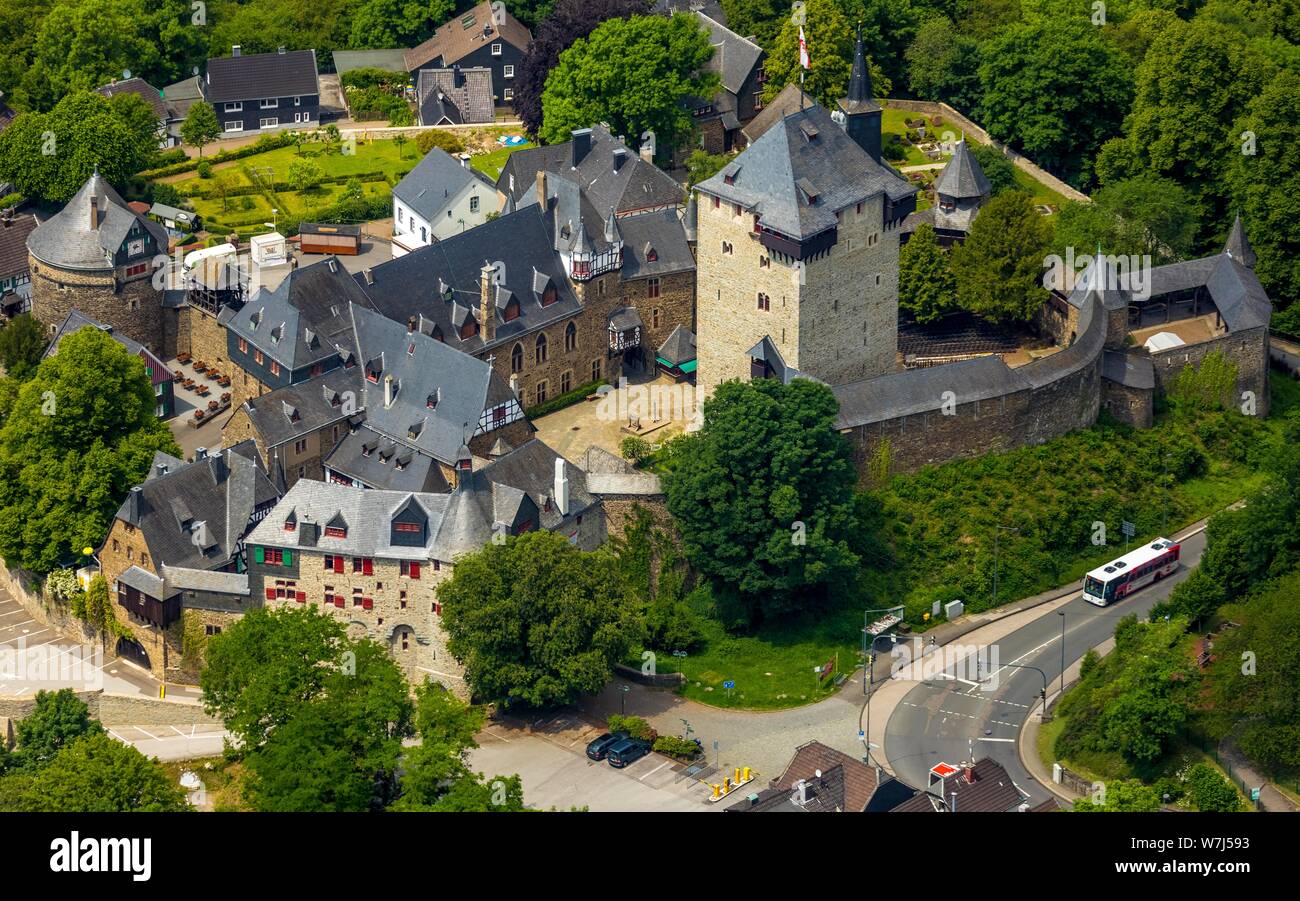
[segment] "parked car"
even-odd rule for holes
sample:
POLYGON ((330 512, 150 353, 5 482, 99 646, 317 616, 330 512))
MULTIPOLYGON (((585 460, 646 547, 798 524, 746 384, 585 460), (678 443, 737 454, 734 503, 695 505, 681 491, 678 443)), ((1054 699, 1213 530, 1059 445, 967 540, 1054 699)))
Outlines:
POLYGON ((596 761, 605 759, 608 750, 616 744, 628 738, 627 733, 605 733, 587 744, 586 753, 589 759, 596 761))
POLYGON ((651 748, 650 743, 638 739, 626 738, 607 749, 606 756, 610 765, 615 768, 623 768, 634 762, 649 753, 651 748))

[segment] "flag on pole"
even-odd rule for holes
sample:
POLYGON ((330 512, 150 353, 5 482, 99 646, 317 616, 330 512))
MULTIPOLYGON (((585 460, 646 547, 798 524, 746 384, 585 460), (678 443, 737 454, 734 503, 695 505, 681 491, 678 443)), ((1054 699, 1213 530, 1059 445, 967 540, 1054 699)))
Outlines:
POLYGON ((799 42, 800 64, 804 70, 810 69, 810 59, 804 32, 802 24, 799 29, 799 42))

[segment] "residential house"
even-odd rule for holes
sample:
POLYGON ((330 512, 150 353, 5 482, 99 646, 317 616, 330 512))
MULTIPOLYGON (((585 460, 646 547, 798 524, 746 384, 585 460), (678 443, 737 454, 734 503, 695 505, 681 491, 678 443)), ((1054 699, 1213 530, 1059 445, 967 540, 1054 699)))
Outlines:
POLYGON ((287 51, 283 48, 274 53, 243 55, 239 45, 234 45, 231 56, 209 60, 202 88, 205 99, 213 105, 225 137, 252 131, 264 131, 287 127, 314 128, 320 125, 320 93, 315 50, 287 51))
POLYGON ((188 114, 190 107, 197 102, 206 101, 203 93, 204 77, 197 73, 187 78, 163 87, 160 92, 167 109, 168 131, 174 145, 181 145, 180 127, 188 114))
POLYGON ((172 117, 172 112, 163 99, 161 92, 139 76, 117 80, 96 89, 98 93, 108 98, 123 94, 133 94, 140 97, 152 111, 157 122, 157 133, 160 147, 165 149, 177 145, 180 141, 169 132, 169 126, 177 122, 172 117))
POLYGON ((800 746, 781 775, 771 781, 768 787, 728 806, 726 812, 882 812, 894 808, 916 795, 916 791, 888 774, 858 758, 829 747, 816 740, 800 746))
POLYGON ((31 310, 31 276, 26 243, 29 236, 36 228, 38 224, 34 214, 18 214, 12 207, 0 211, 0 309, 5 317, 10 318, 31 310))
POLYGON ((405 53, 405 68, 414 78, 421 69, 448 69, 458 64, 462 69, 490 68, 495 106, 510 106, 513 100, 513 86, 515 77, 532 37, 528 29, 510 14, 504 5, 484 2, 442 24, 429 39, 405 53))
POLYGON ((479 550, 496 536, 516 535, 540 528, 563 534, 584 550, 595 547, 603 537, 599 504, 586 492, 583 472, 536 439, 475 470, 468 446, 460 449, 454 490, 440 492, 360 491, 341 485, 300 479, 250 536, 249 589, 267 605, 281 607, 313 606, 345 623, 350 638, 369 637, 385 645, 413 682, 434 681, 467 698, 462 666, 447 652, 439 587, 449 577, 459 556, 479 550))
POLYGON ((158 452, 147 480, 129 491, 96 555, 112 593, 125 610, 134 638, 119 641, 118 652, 151 670, 158 678, 166 678, 182 666, 183 638, 172 626, 180 619, 188 599, 183 592, 211 590, 225 598, 211 614, 210 624, 220 624, 241 613, 250 599, 225 580, 200 589, 199 579, 182 573, 169 580, 166 568, 238 575, 242 570, 244 537, 274 506, 279 494, 262 469, 251 441, 211 454, 200 448, 190 464, 158 452))
POLYGON ((763 93, 768 80, 764 67, 765 51, 751 39, 737 35, 720 22, 701 11, 694 11, 697 20, 709 32, 713 55, 705 68, 719 76, 722 86, 712 98, 692 98, 687 105, 698 133, 697 147, 713 154, 727 153, 746 144, 742 129, 764 109, 763 93))
POLYGON ((155 414, 161 419, 169 419, 176 415, 172 378, 172 373, 161 359, 147 348, 127 336, 116 333, 112 326, 98 322, 74 308, 56 331, 44 354, 45 359, 54 356, 57 352, 63 337, 87 327, 97 328, 103 331, 124 347, 131 355, 139 357, 144 363, 146 375, 150 380, 155 400, 155 414))
POLYGON ((966 762, 956 766, 940 762, 931 768, 926 789, 893 808, 891 812, 915 813, 924 812, 965 812, 996 813, 1029 810, 1028 797, 1014 783, 1002 765, 987 757, 975 762, 966 762))
POLYGON ((456 159, 435 146, 393 189, 393 257, 400 257, 413 250, 464 232, 486 222, 489 215, 501 212, 502 200, 493 182, 462 159, 456 159))
POLYGON ((422 69, 417 74, 417 105, 420 125, 427 126, 492 123, 495 117, 492 70, 485 67, 463 69, 458 65, 448 69, 422 69))

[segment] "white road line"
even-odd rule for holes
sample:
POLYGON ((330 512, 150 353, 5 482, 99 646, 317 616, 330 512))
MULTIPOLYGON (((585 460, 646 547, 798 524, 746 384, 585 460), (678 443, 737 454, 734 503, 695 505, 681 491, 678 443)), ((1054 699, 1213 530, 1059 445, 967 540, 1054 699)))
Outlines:
POLYGON ((153 735, 146 730, 139 726, 134 726, 135 729, 144 734, 150 738, 156 741, 162 741, 158 737, 153 735))
POLYGON ((110 735, 119 741, 125 744, 131 744, 128 740, 119 735, 114 731, 110 729, 106 730, 110 735))
POLYGON ((21 637, 25 639, 30 638, 43 633, 50 631, 48 628, 46 629, 42 629, 35 632, 27 633, 25 632, 21 637))
POLYGON ((642 781, 665 767, 671 765, 671 761, 666 761, 653 770, 646 773, 637 780, 642 781))
POLYGON ((184 733, 173 725, 169 727, 179 735, 186 738, 185 733, 184 733))
POLYGON ((4 614, 0 614, 0 618, 18 614, 25 612, 23 608, 19 608, 4 614))
POLYGON ((6 629, 11 629, 34 622, 34 619, 29 619, 24 621, 23 621, 6 626, 6 629))
POLYGON ((988 742, 1014 743, 1017 739, 1011 738, 978 737, 977 740, 988 742))
POLYGON ((511 743, 511 740, 506 738, 502 735, 489 729, 485 728, 483 731, 499 739, 508 743, 511 743))

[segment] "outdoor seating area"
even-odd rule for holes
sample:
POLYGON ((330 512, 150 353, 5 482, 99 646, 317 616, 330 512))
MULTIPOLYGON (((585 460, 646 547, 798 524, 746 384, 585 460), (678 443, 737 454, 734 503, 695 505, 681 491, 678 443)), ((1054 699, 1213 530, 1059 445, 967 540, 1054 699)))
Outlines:
POLYGON ((190 353, 178 354, 173 367, 173 379, 175 395, 177 402, 177 415, 186 417, 187 424, 195 428, 230 407, 233 392, 228 390, 232 383, 232 376, 203 360, 192 361, 190 353))

